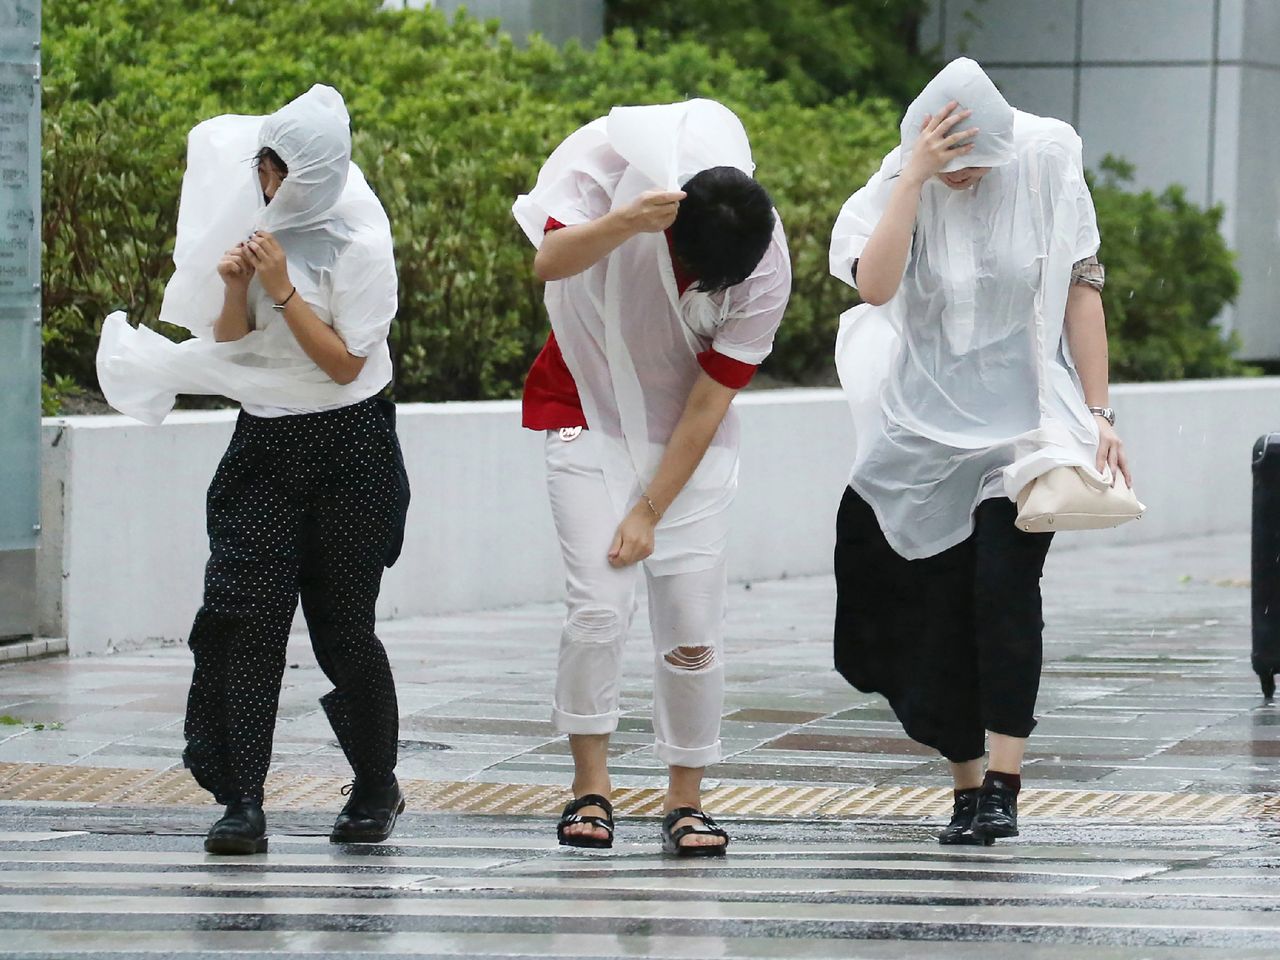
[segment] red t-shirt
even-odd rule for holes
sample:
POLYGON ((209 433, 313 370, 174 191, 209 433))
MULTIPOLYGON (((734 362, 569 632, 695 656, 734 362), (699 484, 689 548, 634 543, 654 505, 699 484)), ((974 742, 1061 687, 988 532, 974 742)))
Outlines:
MULTIPOLYGON (((588 426, 575 383, 552 331, 526 377, 523 398, 523 426, 528 429, 541 430, 588 426)), ((705 372, 720 384, 733 389, 740 389, 748 384, 758 367, 709 350, 696 355, 699 363, 705 372)), ((698 278, 685 272, 673 253, 672 260, 678 293, 682 295, 698 278)), ((565 225, 550 217, 544 228, 547 233, 565 225)), ((672 242, 669 230, 667 236, 668 246, 672 242)))

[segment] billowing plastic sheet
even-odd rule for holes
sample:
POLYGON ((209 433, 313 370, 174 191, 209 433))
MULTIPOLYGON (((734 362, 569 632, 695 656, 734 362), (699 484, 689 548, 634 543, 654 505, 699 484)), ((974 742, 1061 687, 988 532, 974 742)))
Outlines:
POLYGON ((106 317, 97 355, 99 382, 108 401, 118 410, 150 424, 162 422, 180 393, 225 396, 266 411, 320 409, 342 405, 376 392, 390 380, 391 364, 384 333, 396 310, 396 281, 389 223, 381 205, 350 157, 349 117, 339 92, 329 87, 318 85, 268 117, 225 115, 201 123, 190 132, 174 254, 175 272, 166 288, 159 319, 191 331, 194 337, 177 345, 146 327, 133 328, 122 311, 106 317), (255 277, 249 288, 255 329, 236 342, 216 343, 212 328, 221 310, 225 287, 215 268, 223 253, 259 229, 273 233, 286 253, 290 280, 320 318, 340 329, 372 331, 364 344, 344 335, 350 352, 370 357, 355 384, 340 385, 327 376, 301 349, 282 317, 275 313, 255 277), (269 205, 264 200, 253 159, 261 147, 270 147, 288 164, 288 174, 269 205), (336 319, 333 307, 344 306, 336 319))
POLYGON ((890 153, 872 179, 846 202, 833 229, 829 266, 834 276, 854 286, 853 267, 880 219, 923 117, 953 100, 974 111, 980 133, 975 150, 959 166, 992 166, 975 188, 956 192, 934 178, 923 187, 909 262, 898 293, 884 306, 860 305, 842 315, 836 351, 837 368, 854 416, 855 444, 850 485, 873 507, 888 541, 900 555, 913 559, 935 555, 970 535, 974 509, 984 498, 1015 497, 1025 484, 1056 466, 1077 466, 1093 472, 1098 436, 1062 336, 1072 264, 1097 252, 1099 242, 1093 205, 1083 174, 1081 141, 1068 124, 1012 110, 976 63, 961 58, 946 67, 908 109, 903 144, 890 153))

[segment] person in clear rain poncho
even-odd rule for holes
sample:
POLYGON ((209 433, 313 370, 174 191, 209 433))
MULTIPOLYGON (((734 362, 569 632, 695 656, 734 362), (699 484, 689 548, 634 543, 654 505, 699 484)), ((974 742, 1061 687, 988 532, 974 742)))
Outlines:
POLYGON ((566 845, 610 847, 613 825, 607 757, 608 738, 618 723, 623 645, 634 613, 641 562, 646 574, 655 663, 654 749, 671 774, 662 829, 663 849, 679 855, 721 855, 729 837, 701 810, 700 785, 704 768, 720 758, 728 510, 736 490, 738 429, 730 403, 768 354, 790 294, 790 265, 782 227, 766 192, 754 179, 749 142, 736 115, 712 100, 617 109, 570 135, 546 161, 530 194, 519 197, 512 212, 537 251, 534 270, 542 280, 553 334, 526 378, 523 425, 544 432, 549 495, 567 571, 567 616, 562 635, 552 719, 568 735, 575 763, 574 796, 557 827, 566 845))
POLYGON ((860 690, 885 694, 910 737, 937 749, 950 761, 956 789, 954 817, 940 838, 943 843, 987 842, 1017 833, 1016 801, 1026 740, 1032 729, 1041 665, 1041 572, 1052 535, 1019 532, 1014 501, 1025 485, 1057 466, 1079 466, 1101 480, 1129 472, 1108 402, 1108 362, 1095 212, 1082 170, 1082 143, 1068 124, 1011 109, 976 62, 960 58, 942 70, 911 105, 901 126, 902 141, 865 185, 846 202, 833 229, 829 265, 834 276, 857 288, 864 302, 842 316, 835 359, 855 420, 854 464, 837 522, 835 656, 838 670, 860 690), (984 775, 985 732, 990 734, 990 759, 984 775))
POLYGON ((387 337, 398 303, 390 223, 351 156, 348 114, 339 92, 319 84, 269 117, 221 116, 196 125, 189 137, 174 257, 176 270, 165 291, 160 319, 189 329, 195 336, 179 345, 114 313, 104 324, 98 355, 99 380, 110 404, 148 424, 163 421, 179 393, 223 395, 242 402, 242 413, 208 491, 207 518, 211 552, 205 574, 204 599, 188 640, 195 663, 185 722, 185 764, 226 810, 210 831, 204 846, 211 853, 250 853, 267 849, 262 804, 290 627, 300 595, 317 660, 334 687, 321 701, 356 778, 333 830, 334 842, 375 842, 388 837, 404 802, 395 776, 399 709, 386 653, 373 628, 383 568, 396 560, 402 541, 409 491, 390 401, 377 397, 393 376, 387 337))

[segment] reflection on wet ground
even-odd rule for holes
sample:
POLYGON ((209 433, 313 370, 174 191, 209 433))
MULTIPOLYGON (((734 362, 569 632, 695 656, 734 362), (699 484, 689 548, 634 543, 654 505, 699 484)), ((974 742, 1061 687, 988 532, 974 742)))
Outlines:
POLYGON ((1060 958, 1088 956, 1261 958, 1280 941, 1280 880, 1274 868, 1280 844, 1263 825, 1037 821, 1034 836, 983 848, 944 848, 931 841, 931 824, 919 819, 882 822, 730 819, 737 847, 724 861, 679 861, 659 855, 654 818, 623 819, 613 852, 570 851, 555 846, 546 818, 407 814, 394 841, 376 849, 333 848, 322 835, 326 816, 296 813, 273 827, 271 853, 245 859, 209 858, 197 848, 207 812, 196 808, 123 811, 42 805, 8 809, 0 822, 0 939, 7 957, 221 956, 233 952, 292 956, 661 957, 914 957, 957 956, 1060 958), (159 836, 117 831, 157 818, 167 833, 159 836))

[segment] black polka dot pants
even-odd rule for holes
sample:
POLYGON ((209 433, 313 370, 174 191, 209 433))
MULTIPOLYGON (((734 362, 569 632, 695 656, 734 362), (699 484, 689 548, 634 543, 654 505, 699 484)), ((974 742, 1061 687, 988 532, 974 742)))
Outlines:
POLYGON ((402 537, 407 487, 389 403, 372 399, 339 410, 265 419, 241 413, 230 445, 209 488, 206 513, 212 553, 206 569, 203 606, 196 616, 189 642, 195 662, 186 715, 184 760, 198 782, 224 804, 245 796, 261 801, 271 754, 289 630, 300 597, 318 663, 335 689, 320 700, 357 779, 383 780, 391 774, 397 760, 398 710, 394 684, 386 653, 375 632, 375 608, 383 570, 402 537))

